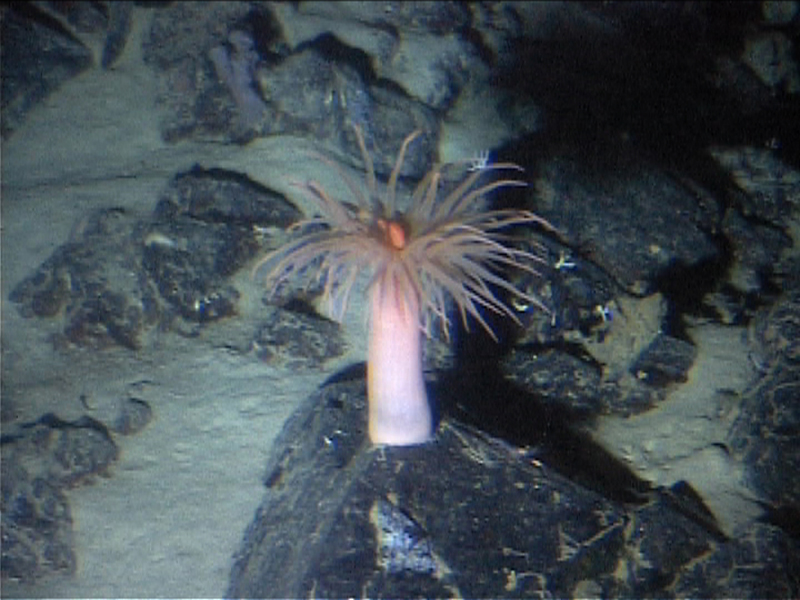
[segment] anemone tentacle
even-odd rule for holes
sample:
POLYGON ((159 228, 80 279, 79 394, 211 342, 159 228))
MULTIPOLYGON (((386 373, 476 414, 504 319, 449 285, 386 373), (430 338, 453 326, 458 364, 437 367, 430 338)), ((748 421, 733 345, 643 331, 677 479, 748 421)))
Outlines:
POLYGON ((430 336, 437 321, 447 339, 453 324, 449 312, 451 300, 467 330, 470 317, 496 339, 484 312, 502 314, 519 323, 519 317, 498 294, 511 294, 546 311, 543 302, 505 277, 508 268, 535 276, 544 260, 536 242, 527 251, 513 246, 508 231, 519 226, 551 227, 545 220, 529 211, 508 209, 486 210, 481 201, 498 189, 528 186, 527 182, 508 176, 480 185, 481 176, 490 173, 524 170, 514 163, 487 164, 486 160, 436 165, 418 183, 403 214, 396 213, 397 184, 409 146, 423 132, 416 130, 403 140, 381 198, 378 193, 374 165, 359 127, 355 127, 355 136, 364 161, 366 196, 343 170, 324 156, 322 161, 338 170, 356 203, 344 203, 332 197, 315 181, 293 184, 311 198, 319 213, 299 222, 289 230, 296 238, 262 258, 253 270, 267 269, 266 284, 273 293, 292 278, 307 277, 314 268, 331 318, 342 320, 359 273, 371 273, 368 284, 370 307, 368 375, 369 431, 372 442, 401 445, 423 442, 432 435, 432 418, 422 375, 421 335, 430 336), (468 174, 441 199, 438 190, 450 169, 464 169, 468 174))

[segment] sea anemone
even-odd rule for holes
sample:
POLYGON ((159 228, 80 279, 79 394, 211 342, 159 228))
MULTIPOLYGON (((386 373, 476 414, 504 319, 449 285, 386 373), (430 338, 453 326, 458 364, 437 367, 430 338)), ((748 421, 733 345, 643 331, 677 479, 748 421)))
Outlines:
POLYGON ((506 315, 519 323, 517 315, 496 294, 505 291, 544 309, 537 298, 528 294, 506 279, 502 273, 510 267, 537 275, 535 265, 543 260, 539 255, 507 245, 508 237, 502 232, 513 226, 537 224, 547 227, 546 221, 531 212, 509 209, 485 210, 484 197, 498 188, 528 185, 517 178, 503 178, 478 186, 479 179, 488 172, 523 170, 513 163, 488 163, 486 155, 475 161, 434 166, 417 186, 404 213, 395 206, 398 178, 408 147, 421 132, 417 130, 404 139, 383 195, 379 196, 373 164, 359 127, 354 128, 365 166, 367 196, 345 173, 340 172, 356 203, 346 203, 333 199, 316 181, 296 184, 316 202, 320 214, 291 226, 298 237, 260 260, 254 269, 267 268, 266 284, 273 293, 289 279, 315 268, 324 287, 323 298, 331 318, 341 321, 358 274, 365 270, 373 275, 368 288, 370 309, 367 372, 369 437, 374 444, 403 445, 420 444, 432 438, 434 427, 423 376, 422 335, 430 336, 435 322, 439 322, 448 340, 451 321, 448 314, 449 296, 468 330, 468 317, 474 318, 495 339, 495 334, 480 311, 484 309, 506 315), (442 198, 436 196, 447 172, 457 168, 464 179, 442 198))

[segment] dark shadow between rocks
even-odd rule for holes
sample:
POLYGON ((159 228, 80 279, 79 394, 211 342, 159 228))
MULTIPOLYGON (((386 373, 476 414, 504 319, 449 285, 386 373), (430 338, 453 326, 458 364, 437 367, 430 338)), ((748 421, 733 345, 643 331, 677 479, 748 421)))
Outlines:
POLYGON ((500 359, 506 350, 505 344, 495 342, 483 331, 460 336, 455 368, 444 374, 434 386, 431 394, 436 400, 437 409, 441 414, 466 424, 528 452, 531 456, 575 482, 618 502, 638 504, 646 501, 652 486, 640 478, 582 431, 581 427, 590 424, 594 415, 586 410, 575 410, 563 404, 544 403, 533 394, 516 385, 505 377, 500 368, 500 359))

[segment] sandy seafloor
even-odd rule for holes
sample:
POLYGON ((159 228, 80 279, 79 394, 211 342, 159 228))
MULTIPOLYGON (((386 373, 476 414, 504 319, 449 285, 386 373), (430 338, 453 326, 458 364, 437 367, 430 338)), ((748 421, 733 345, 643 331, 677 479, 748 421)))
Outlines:
MULTIPOLYGON (((321 370, 288 374, 247 355, 233 354, 223 343, 231 329, 257 320, 262 291, 245 270, 234 281, 241 294, 238 318, 207 326, 199 338, 189 339, 168 332, 156 336, 138 353, 126 349, 54 351, 50 338, 54 324, 44 319, 22 319, 7 294, 67 239, 78 221, 92 209, 115 206, 141 217, 149 215, 171 176, 196 164, 235 169, 296 200, 288 179, 302 180, 307 171, 327 186, 336 186, 303 152, 311 142, 284 138, 260 139, 243 147, 211 142, 165 143, 160 137, 155 78, 139 57, 142 23, 138 21, 122 59, 109 72, 94 68, 63 85, 31 114, 2 147, 2 386, 21 420, 34 420, 50 410, 66 420, 89 414, 101 419, 111 413, 119 400, 133 396, 149 402, 155 416, 139 434, 117 439, 122 452, 109 477, 69 490, 78 560, 76 575, 41 580, 32 586, 3 581, 3 596, 120 597, 209 597, 225 593, 233 555, 263 496, 262 469, 274 439, 292 410, 331 374, 365 356, 363 305, 357 293, 343 327, 350 352, 321 370)), ((602 424, 597 436, 645 476, 664 486, 683 478, 697 485, 728 531, 756 515, 741 482, 742 470, 715 450, 714 441, 725 437, 725 423, 714 417, 716 388, 743 390, 752 373, 739 329, 706 327, 695 331, 699 357, 683 390, 657 410, 632 420, 610 420, 602 424)), ((471 154, 476 133, 452 128, 444 132, 443 152, 471 154)))
POLYGON ((224 594, 234 553, 263 495, 262 469, 275 437, 294 408, 334 371, 364 357, 362 306, 354 304, 350 354, 323 369, 289 376, 249 355, 236 355, 224 347, 227 328, 242 326, 250 318, 256 319, 263 290, 243 271, 234 283, 242 294, 238 308, 242 317, 206 327, 199 338, 189 339, 168 332, 155 336, 139 353, 124 349, 55 351, 50 340, 54 324, 45 319, 23 319, 7 295, 70 237, 71 230, 90 209, 121 206, 135 216, 149 216, 172 175, 198 164, 241 170, 274 188, 287 183, 287 172, 301 178, 292 148, 308 147, 308 142, 273 139, 243 147, 191 142, 168 145, 160 139, 155 76, 140 59, 139 21, 123 56, 111 71, 90 70, 69 81, 31 112, 28 119, 2 146, 2 372, 4 400, 11 399, 21 421, 36 419, 50 411, 67 420, 87 414, 103 419, 122 398, 137 397, 149 403, 155 416, 139 434, 116 439, 122 451, 108 478, 69 490, 78 560, 76 575, 41 580, 31 587, 4 580, 2 596, 121 597, 212 597, 224 594))

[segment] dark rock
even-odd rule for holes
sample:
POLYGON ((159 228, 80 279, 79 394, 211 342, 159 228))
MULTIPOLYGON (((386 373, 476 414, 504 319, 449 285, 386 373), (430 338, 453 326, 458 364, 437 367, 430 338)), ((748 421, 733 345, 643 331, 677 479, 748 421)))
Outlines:
POLYGON ((61 3, 57 2, 43 3, 38 3, 38 7, 52 17, 56 18, 70 30, 74 36, 89 45, 93 39, 102 41, 102 52, 98 59, 101 67, 105 69, 111 67, 118 58, 124 49, 130 32, 133 4, 129 2, 106 2, 102 1, 87 3, 61 3))
POLYGON ((336 324, 315 315, 306 314, 278 308, 260 326, 253 341, 253 347, 257 356, 267 363, 294 371, 322 367, 326 361, 342 355, 347 349, 340 327, 336 324))
MULTIPOLYGON (((182 3, 159 9, 144 47, 145 62, 157 70, 162 81, 162 99, 170 114, 162 126, 163 137, 170 141, 206 135, 222 135, 235 142, 248 142, 254 137, 281 134, 303 136, 339 147, 358 165, 362 158, 351 127, 355 124, 362 128, 378 174, 389 174, 402 139, 417 128, 427 134, 409 149, 401 175, 420 178, 432 163, 439 128, 434 110, 381 79, 372 69, 370 58, 361 50, 348 46, 330 34, 321 35, 287 53, 279 26, 268 9, 243 5, 225 8, 219 5, 209 12, 205 6, 182 3)), ((452 27, 452 22, 442 21, 440 15, 458 11, 464 18, 469 14, 462 8, 454 6, 421 11, 416 27, 438 28, 437 22, 452 27)), ((445 77, 449 90, 452 81, 464 78, 458 68, 445 77)))
POLYGON ((66 421, 49 412, 35 422, 22 425, 16 437, 8 441, 11 445, 3 449, 11 459, 24 460, 32 476, 40 476, 61 487, 67 487, 90 482, 98 475, 103 476, 107 474, 110 467, 118 458, 119 450, 107 427, 101 422, 86 416, 74 421, 66 421))
POLYGON ((182 2, 159 6, 153 14, 150 28, 143 42, 143 59, 145 63, 161 70, 166 70, 177 65, 182 65, 185 58, 200 55, 215 45, 223 43, 227 37, 228 29, 232 23, 243 22, 252 8, 246 3, 219 4, 210 6, 203 2, 182 2))
POLYGON ((646 380, 650 385, 661 386, 671 383, 685 381, 688 373, 696 357, 697 350, 689 343, 664 334, 659 334, 647 348, 636 357, 630 371, 640 380, 646 380))
POLYGON ((787 508, 796 510, 800 505, 800 447, 796 442, 800 429, 800 405, 797 401, 800 384, 800 346, 797 333, 800 322, 800 297, 796 291, 787 295, 772 306, 760 310, 751 326, 752 357, 761 368, 762 376, 743 396, 739 409, 739 415, 729 434, 729 443, 733 453, 746 464, 747 484, 775 509, 787 508))
POLYGON ((794 280, 795 289, 790 289, 785 296, 777 300, 770 306, 763 308, 756 313, 749 327, 749 338, 753 347, 755 360, 762 371, 766 371, 769 365, 780 361, 792 363, 796 363, 800 358, 800 280, 794 280))
POLYGON ((212 62, 208 56, 210 50, 226 41, 229 29, 244 20, 250 10, 248 3, 223 3, 211 5, 200 2, 181 2, 162 6, 154 13, 150 29, 145 35, 142 48, 144 62, 160 74, 159 102, 167 109, 167 115, 161 125, 163 137, 170 142, 198 134, 222 134, 235 125, 235 107, 222 83, 215 85, 211 83, 217 81, 212 62))
POLYGON ((622 545, 623 514, 606 501, 515 455, 508 447, 476 435, 473 430, 445 421, 435 441, 422 446, 406 448, 370 448, 365 446, 363 383, 333 385, 325 388, 291 418, 277 442, 267 470, 267 494, 237 556, 228 593, 232 597, 369 596, 436 597, 447 595, 513 597, 546 591, 562 595, 580 581, 614 571, 614 557, 622 545))
POLYGON ((448 1, 427 3, 405 4, 375 3, 350 5, 344 10, 338 8, 333 9, 340 18, 368 24, 374 26, 390 27, 399 30, 424 31, 440 35, 444 35, 456 32, 469 25, 470 19, 469 6, 459 2, 448 1))
POLYGON ((35 3, 13 3, 2 8, 0 20, 0 37, 2 41, 3 63, 2 82, 2 134, 5 139, 23 120, 30 109, 42 101, 63 83, 92 65, 92 53, 68 32, 57 20, 38 8, 35 3))
POLYGON ((284 228, 299 220, 302 215, 293 205, 280 195, 239 173, 222 169, 206 169, 196 166, 187 172, 177 173, 154 212, 154 218, 167 220, 182 216, 208 223, 229 224, 251 229, 255 226, 270 226, 284 228))
POLYGON ((110 465, 118 459, 118 449, 106 427, 99 421, 86 417, 73 421, 65 421, 52 414, 46 414, 35 422, 17 426, 12 434, 4 434, 0 448, 2 459, 0 526, 2 530, 2 577, 30 582, 50 574, 59 573, 74 574, 76 567, 76 561, 70 506, 62 489, 89 483, 98 475, 106 475, 110 465))
POLYGON ((720 534, 711 517, 702 507, 688 510, 685 497, 680 499, 675 488, 668 490, 660 490, 652 503, 633 512, 626 531, 626 550, 618 565, 623 577, 616 579, 619 586, 611 595, 622 597, 653 597, 653 590, 660 590, 654 595, 662 597, 744 597, 781 598, 795 596, 800 584, 795 574, 800 563, 800 546, 797 541, 774 527, 755 522, 734 539, 728 539, 720 534))
MULTIPOLYGON (((434 163, 439 141, 439 127, 435 113, 424 105, 405 96, 388 87, 376 85, 369 88, 373 100, 368 141, 376 173, 387 178, 393 167, 402 141, 415 130, 421 130, 424 134, 408 147, 400 173, 404 177, 420 179, 429 171, 434 163)), ((345 127, 343 131, 345 138, 344 147, 355 149, 351 127, 345 127)))
POLYGON ((668 503, 658 499, 653 503, 638 510, 632 517, 626 537, 626 545, 628 549, 637 548, 638 556, 624 558, 625 575, 620 582, 620 588, 616 590, 613 595, 635 597, 650 596, 657 590, 663 590, 672 584, 686 566, 709 553, 716 541, 707 530, 692 520, 673 514, 668 503))
POLYGON ((634 295, 645 295, 658 288, 657 278, 677 264, 690 267, 713 261, 719 257, 719 250, 707 232, 715 228, 717 216, 714 212, 704 209, 684 187, 655 167, 618 150, 591 165, 565 156, 549 160, 542 168, 537 184, 542 200, 539 212, 563 234, 578 255, 598 265, 620 285, 634 295))
POLYGON ((781 253, 792 245, 792 240, 776 226, 770 226, 746 220, 738 211, 729 208, 722 222, 722 230, 731 245, 734 263, 730 278, 733 285, 738 289, 747 293, 757 293, 763 289, 766 280, 773 275, 781 253))
POLYGON ((2 498, 0 502, 0 524, 2 539, 1 575, 3 579, 15 579, 30 582, 49 574, 60 573, 73 574, 76 567, 76 559, 73 537, 71 512, 66 498, 62 491, 46 478, 30 476, 16 460, 9 460, 4 448, 2 470, 2 498))
POLYGON ((77 345, 101 348, 111 345, 119 345, 133 349, 140 347, 142 330, 148 324, 152 324, 154 317, 151 308, 155 301, 155 289, 141 273, 140 247, 133 232, 136 222, 124 210, 111 208, 94 211, 80 221, 73 231, 73 240, 56 249, 34 274, 24 280, 11 291, 10 299, 19 305, 21 314, 27 317, 58 317, 63 323, 63 333, 66 340, 77 345))
POLYGON ((518 344, 552 344, 563 340, 570 332, 586 336, 603 337, 610 317, 601 310, 610 304, 619 293, 618 283, 599 266, 567 247, 545 238, 540 241, 545 250, 544 259, 548 266, 539 277, 527 276, 517 283, 519 287, 532 293, 544 303, 550 313, 543 311, 534 305, 522 305, 517 301, 512 302, 524 329, 518 340, 518 344))
POLYGON ((57 437, 59 438, 54 448, 54 457, 65 474, 60 477, 66 484, 71 485, 83 479, 97 474, 105 475, 110 464, 118 459, 118 448, 104 428, 92 427, 81 427, 62 429, 57 437))
POLYGON ((29 3, 12 3, 2 8, 0 37, 3 46, 2 99, 2 137, 7 137, 25 118, 28 112, 66 81, 97 63, 104 68, 111 67, 123 51, 129 35, 133 2, 33 2, 29 3), (91 48, 102 43, 102 57, 95 57, 91 48))
POLYGON ((330 140, 338 129, 343 113, 340 99, 341 93, 340 86, 357 88, 364 94, 364 85, 352 69, 337 69, 335 64, 313 48, 310 48, 289 56, 279 63, 259 69, 257 84, 268 103, 269 117, 266 131, 271 134, 291 132, 322 140, 330 140))
POLYGON ((124 2, 108 2, 109 22, 107 29, 107 36, 103 48, 100 65, 105 69, 109 68, 114 65, 124 49, 128 39, 131 28, 132 13, 133 7, 132 3, 124 2))
MULTIPOLYGON (((616 414, 629 416, 650 410, 665 399, 664 390, 654 385, 662 380, 631 377, 610 377, 602 365, 577 343, 561 343, 550 346, 515 347, 502 359, 501 368, 506 377, 545 404, 563 408, 585 415, 599 415, 616 414)), ((672 365, 665 365, 666 369, 672 373, 672 365)), ((682 370, 678 369, 678 374, 683 374, 682 370)))
POLYGON ((785 598, 797 596, 800 585, 797 575, 800 570, 800 545, 795 538, 790 537, 776 527, 755 522, 739 539, 732 540, 692 562, 685 565, 683 573, 672 589, 676 597, 785 598))
MULTIPOLYGON (((586 411, 591 414, 600 414, 606 411, 598 392, 602 377, 601 368, 587 355, 576 355, 564 349, 552 348, 543 349, 539 351, 512 350, 502 363, 503 371, 511 380, 526 390, 534 394, 544 402, 562 404, 578 411, 586 411)), ((575 348, 576 353, 580 350, 575 348)))
POLYGON ((735 206, 743 218, 751 220, 756 223, 769 223, 784 230, 787 225, 786 216, 791 213, 800 198, 800 181, 796 169, 789 166, 785 158, 773 149, 747 146, 725 147, 714 146, 709 149, 709 153, 714 159, 729 175, 739 192, 733 195, 735 206))
MULTIPOLYGON (((2 578, 28 584, 53 574, 75 574, 77 562, 69 500, 65 490, 94 482, 98 476, 109 477, 112 464, 119 458, 119 449, 107 425, 87 415, 72 421, 63 419, 52 413, 46 413, 34 422, 4 424, 3 436, 0 441, 1 469, 0 529, 2 533, 2 578)), ((150 417, 150 407, 142 401, 129 398, 121 407, 114 428, 121 433, 134 433, 146 425, 150 417)))
POLYGON ((136 398, 127 398, 120 403, 117 416, 113 423, 112 428, 114 431, 123 435, 130 435, 135 434, 144 429, 152 419, 153 413, 152 409, 146 401, 136 398))
POLYGON ((601 303, 592 303, 611 295, 614 287, 607 277, 591 277, 601 271, 584 260, 560 257, 559 262, 569 265, 547 275, 545 287, 550 291, 548 305, 554 306, 552 315, 542 315, 528 309, 520 316, 525 330, 500 363, 504 376, 544 404, 586 415, 618 414, 628 416, 651 409, 667 398, 665 383, 683 379, 693 360, 694 351, 691 346, 661 332, 666 306, 659 294, 637 300, 618 291, 601 303))
POLYGON ((329 140, 341 147, 360 165, 361 153, 352 130, 354 124, 362 129, 377 174, 388 175, 393 167, 397 152, 404 138, 418 128, 427 134, 409 148, 400 175, 420 178, 429 170, 436 145, 436 118, 430 109, 387 86, 378 84, 372 74, 355 69, 346 58, 352 51, 333 40, 323 40, 317 44, 301 50, 278 63, 260 68, 257 73, 258 84, 267 102, 270 116, 263 134, 288 133, 310 137, 320 141, 329 140))
POLYGON ((148 235, 143 257, 143 266, 156 285, 163 299, 173 306, 185 320, 203 323, 234 315, 239 293, 235 288, 226 284, 225 279, 216 268, 229 269, 247 248, 240 243, 249 241, 232 236, 225 226, 215 226, 189 222, 171 222, 154 226, 148 235), (227 259, 233 254, 232 261, 227 259))
POLYGON ((148 221, 137 220, 121 209, 99 209, 82 218, 74 229, 71 240, 58 248, 35 272, 17 285, 9 296, 25 317, 51 317, 61 323, 61 332, 55 339, 57 345, 71 344, 99 348, 115 345, 137 350, 146 344, 145 334, 157 324, 167 325, 177 313, 191 323, 204 323, 235 315, 239 293, 228 280, 265 246, 272 230, 276 232, 299 218, 299 212, 280 196, 231 171, 195 169, 175 176, 148 221))
POLYGON ((279 196, 234 173, 217 170, 206 171, 196 167, 190 172, 176 175, 154 211, 154 219, 146 225, 144 233, 142 264, 163 298, 187 320, 202 323, 234 315, 239 294, 226 280, 261 250, 259 228, 284 227, 299 217, 299 213, 279 196))
POLYGON ((776 528, 756 524, 739 539, 725 539, 711 514, 690 490, 676 489, 647 492, 644 503, 620 504, 565 478, 528 449, 514 446, 445 417, 433 442, 414 447, 370 447, 366 441, 364 382, 329 384, 307 400, 287 422, 274 447, 265 472, 266 494, 236 556, 227 595, 234 597, 443 597, 523 597, 536 594, 558 597, 587 594, 624 597, 666 597, 678 588, 690 595, 741 596, 792 596, 799 584, 783 566, 798 562, 797 543, 776 528))

